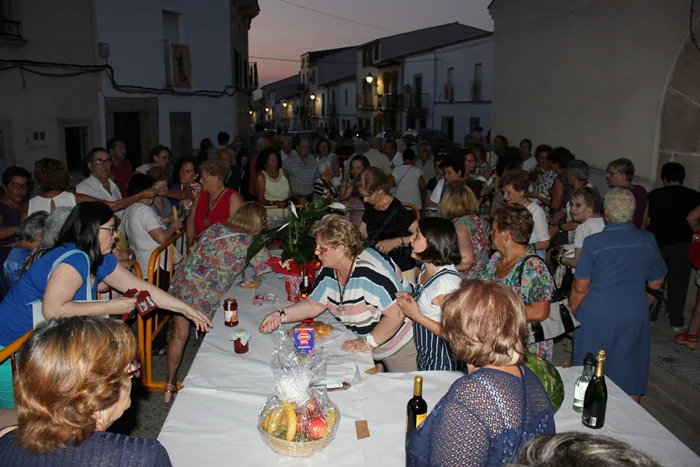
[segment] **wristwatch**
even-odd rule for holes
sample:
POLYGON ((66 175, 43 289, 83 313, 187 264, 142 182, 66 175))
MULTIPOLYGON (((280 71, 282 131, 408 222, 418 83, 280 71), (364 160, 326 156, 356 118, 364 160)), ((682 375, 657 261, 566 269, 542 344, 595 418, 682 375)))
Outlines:
POLYGON ((286 313, 283 308, 280 308, 276 310, 279 314, 281 319, 281 323, 286 323, 287 321, 287 317, 286 313))
POLYGON ((369 334, 364 337, 365 342, 370 349, 372 350, 377 349, 378 345, 375 340, 371 334, 369 334))

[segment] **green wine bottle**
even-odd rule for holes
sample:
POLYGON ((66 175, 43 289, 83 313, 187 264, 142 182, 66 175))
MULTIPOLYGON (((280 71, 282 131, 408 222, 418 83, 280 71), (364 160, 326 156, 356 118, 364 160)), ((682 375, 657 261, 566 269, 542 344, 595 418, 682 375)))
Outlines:
POLYGON ((589 428, 598 429, 604 426, 608 396, 604 373, 604 366, 606 358, 606 351, 600 350, 597 355, 594 375, 587 388, 584 400, 582 416, 582 423, 589 428))

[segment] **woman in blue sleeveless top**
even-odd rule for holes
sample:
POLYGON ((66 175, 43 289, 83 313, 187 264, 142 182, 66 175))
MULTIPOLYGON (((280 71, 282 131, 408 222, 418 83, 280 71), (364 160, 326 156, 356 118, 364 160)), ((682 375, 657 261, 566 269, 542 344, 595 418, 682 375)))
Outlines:
MULTIPOLYGON (((41 302, 43 318, 49 320, 72 316, 90 316, 121 315, 131 311, 135 305, 135 298, 117 297, 107 302, 91 301, 96 294, 98 285, 102 282, 120 292, 132 289, 148 291, 160 308, 179 313, 193 321, 201 331, 206 331, 211 325, 209 319, 200 312, 149 283, 138 278, 126 269, 119 266, 115 257, 111 254, 116 236, 115 218, 111 209, 103 202, 86 202, 75 206, 66 221, 52 249, 37 248, 28 260, 31 264, 0 304, 0 350, 32 329, 34 325, 34 302, 41 302)), ((10 364, 9 360, 0 365, 0 408, 13 408, 10 364)))
POLYGON ((526 313, 523 304, 511 289, 499 283, 476 280, 465 280, 460 288, 443 303, 443 334, 454 352, 455 358, 467 362, 470 373, 456 381, 422 424, 409 436, 406 446, 406 465, 411 467, 426 466, 499 466, 513 462, 519 451, 529 440, 541 435, 555 433, 554 415, 548 396, 536 375, 524 366, 527 359, 526 343, 528 334, 526 313))
POLYGON ((417 230, 409 239, 413 248, 412 257, 423 262, 414 293, 397 293, 397 302, 405 316, 413 320, 414 338, 417 351, 417 367, 419 371, 441 370, 448 371, 456 370, 461 366, 452 358, 449 346, 443 338, 441 305, 450 293, 458 289, 462 278, 454 265, 461 263, 457 233, 453 223, 443 218, 426 218, 419 221, 417 230))

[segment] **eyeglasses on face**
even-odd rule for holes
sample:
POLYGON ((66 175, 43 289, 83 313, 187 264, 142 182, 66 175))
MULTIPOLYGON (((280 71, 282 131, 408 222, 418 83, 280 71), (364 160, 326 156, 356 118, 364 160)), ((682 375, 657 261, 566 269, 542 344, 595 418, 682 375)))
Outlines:
POLYGON ((141 365, 139 361, 138 360, 134 360, 128 365, 127 370, 127 376, 130 378, 140 378, 141 374, 141 365))
POLYGON ((14 189, 18 189, 25 190, 28 188, 28 184, 23 184, 15 182, 11 182, 7 184, 9 185, 8 186, 14 189))
POLYGON ((117 230, 116 226, 112 225, 114 226, 109 226, 105 227, 101 226, 100 229, 101 230, 109 231, 112 234, 110 235, 115 235, 117 231, 117 230))
POLYGON ((336 247, 328 247, 322 248, 321 246, 317 245, 316 245, 314 249, 314 252, 316 252, 318 256, 322 255, 331 250, 335 248, 336 247))
POLYGON ((99 165, 112 164, 112 159, 110 158, 104 159, 100 159, 96 158, 92 161, 96 164, 99 165))

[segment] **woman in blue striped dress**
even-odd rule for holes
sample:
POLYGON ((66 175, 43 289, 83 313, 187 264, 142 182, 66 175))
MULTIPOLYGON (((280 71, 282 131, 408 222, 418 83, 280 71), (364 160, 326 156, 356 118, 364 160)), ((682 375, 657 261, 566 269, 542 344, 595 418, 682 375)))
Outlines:
POLYGON ((442 370, 451 371, 460 369, 457 361, 455 362, 448 344, 442 337, 442 304, 448 295, 460 287, 461 277, 455 266, 461 263, 457 233, 453 223, 443 218, 426 218, 418 221, 418 228, 410 240, 413 249, 412 257, 423 262, 414 293, 397 293, 397 302, 405 316, 413 320, 414 338, 417 350, 417 366, 419 371, 442 370))

